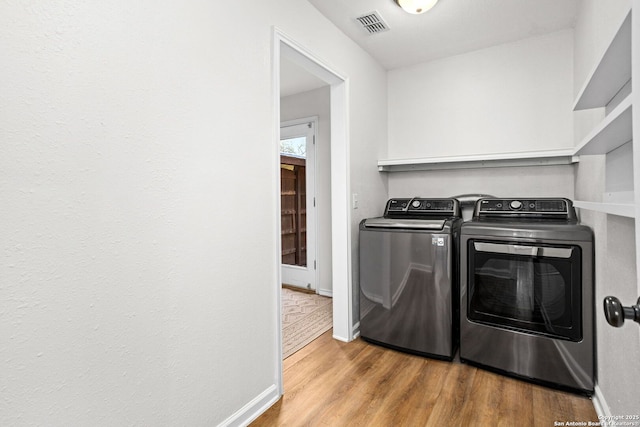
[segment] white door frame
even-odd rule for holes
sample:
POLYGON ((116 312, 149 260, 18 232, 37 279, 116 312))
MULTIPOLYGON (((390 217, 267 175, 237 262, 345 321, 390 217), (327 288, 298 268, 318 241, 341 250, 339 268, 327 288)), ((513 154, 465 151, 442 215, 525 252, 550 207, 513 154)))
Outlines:
POLYGON ((273 187, 273 199, 276 205, 274 232, 276 247, 274 263, 275 277, 272 284, 276 287, 276 338, 276 365, 278 391, 280 395, 284 394, 282 355, 281 284, 280 264, 281 260, 280 225, 280 186, 279 177, 280 161, 279 157, 280 109, 280 55, 301 66, 312 74, 330 84, 331 144, 331 198, 333 311, 333 338, 346 342, 354 339, 352 304, 351 241, 349 198, 350 187, 349 172, 348 90, 348 80, 335 71, 311 52, 274 27, 273 32, 272 60, 273 72, 273 101, 274 115, 273 156, 272 163, 274 180, 273 187))
POLYGON ((281 131, 280 139, 298 136, 306 136, 306 165, 305 169, 306 201, 306 234, 307 266, 298 266, 281 264, 283 282, 295 286, 316 291, 317 294, 318 272, 316 266, 318 241, 317 240, 317 212, 315 204, 316 190, 316 151, 315 142, 318 124, 318 116, 281 122, 280 127, 281 131), (283 132, 284 127, 288 129, 283 132))

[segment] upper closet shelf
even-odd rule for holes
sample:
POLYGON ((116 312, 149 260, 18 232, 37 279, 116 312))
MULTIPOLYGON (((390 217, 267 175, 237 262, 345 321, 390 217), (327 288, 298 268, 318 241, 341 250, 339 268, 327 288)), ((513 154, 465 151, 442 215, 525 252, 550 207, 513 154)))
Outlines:
POLYGON ((611 113, 607 115, 603 121, 576 147, 576 155, 583 155, 606 154, 612 151, 633 139, 632 130, 632 96, 628 95, 611 113))
POLYGON ((541 151, 513 153, 503 153, 483 155, 471 155, 444 157, 438 157, 407 159, 390 159, 378 161, 378 170, 382 172, 411 171, 480 168, 491 168, 521 166, 532 166, 565 165, 574 163, 579 160, 574 155, 574 149, 563 150, 541 151))
POLYGON ((574 205, 575 207, 593 211, 616 215, 631 218, 635 218, 635 204, 631 203, 606 203, 594 202, 575 200, 574 205))
POLYGON ((601 107, 605 106, 631 78, 631 11, 629 11, 613 37, 606 50, 589 76, 584 86, 581 90, 574 105, 574 110, 580 110, 601 107))

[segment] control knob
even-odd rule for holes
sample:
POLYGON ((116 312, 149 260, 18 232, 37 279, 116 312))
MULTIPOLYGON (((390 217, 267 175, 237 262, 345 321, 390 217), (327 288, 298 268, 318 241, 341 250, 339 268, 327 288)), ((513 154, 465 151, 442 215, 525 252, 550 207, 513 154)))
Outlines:
POLYGON ((419 208, 421 204, 422 203, 418 200, 414 200, 412 203, 412 207, 415 208, 419 208))
POLYGON ((514 210, 518 210, 522 208, 522 202, 521 202, 517 200, 514 200, 510 202, 510 208, 514 210))

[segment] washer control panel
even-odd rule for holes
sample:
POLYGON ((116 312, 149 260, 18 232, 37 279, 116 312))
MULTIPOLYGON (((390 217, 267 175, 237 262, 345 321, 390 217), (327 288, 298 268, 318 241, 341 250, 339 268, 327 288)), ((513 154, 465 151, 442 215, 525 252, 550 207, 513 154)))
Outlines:
POLYGON ((571 200, 563 198, 543 198, 539 199, 519 198, 511 198, 507 199, 497 198, 486 198, 478 200, 476 205, 474 217, 494 217, 498 216, 507 217, 551 218, 562 219, 575 219, 575 212, 571 200))
POLYGON ((401 217, 424 216, 434 215, 443 216, 460 216, 459 202, 455 199, 440 199, 420 198, 416 197, 414 198, 397 198, 388 200, 384 214, 385 217, 401 217))

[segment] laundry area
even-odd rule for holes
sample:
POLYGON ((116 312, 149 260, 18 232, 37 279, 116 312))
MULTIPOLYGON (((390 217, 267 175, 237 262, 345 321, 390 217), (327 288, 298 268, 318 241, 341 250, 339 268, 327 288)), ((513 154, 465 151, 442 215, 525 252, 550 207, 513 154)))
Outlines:
POLYGON ((593 231, 587 226, 579 225, 572 201, 565 199, 506 199, 477 196, 471 221, 463 222, 458 199, 390 199, 384 217, 362 220, 360 231, 360 333, 365 340, 405 351, 452 361, 458 347, 460 360, 512 376, 592 396, 594 391, 595 373, 594 283, 593 231))
MULTIPOLYGON (((426 42, 422 52, 411 51, 408 33, 419 31, 412 21, 400 30, 393 11, 364 13, 366 6, 357 2, 341 12, 339 2, 312 2, 324 15, 387 67, 387 145, 375 161, 379 176, 387 182, 387 198, 362 209, 364 184, 352 187, 349 199, 352 214, 360 218, 358 229, 357 297, 353 297, 354 335, 370 344, 426 358, 466 364, 500 375, 590 398, 599 418, 634 409, 635 399, 620 391, 632 385, 620 365, 637 372, 638 364, 623 362, 621 354, 605 350, 624 335, 622 346, 635 355, 640 349, 634 320, 638 321, 637 250, 633 145, 632 78, 635 68, 629 61, 638 54, 632 49, 633 7, 613 10, 597 2, 577 2, 572 25, 537 36, 452 55, 436 53, 435 43, 426 42), (346 14, 358 21, 369 35, 344 20, 346 14), (611 408, 609 395, 622 398, 617 410, 611 408), (396 53, 387 49, 392 40, 398 43, 396 53), (426 62, 415 57, 435 55, 426 62)), ((417 14, 421 16, 444 13, 444 2, 432 2, 417 14)))
POLYGON ((587 422, 603 425, 639 425, 640 331, 640 154, 633 136, 639 132, 640 0, 296 0, 224 2, 191 0, 146 3, 121 0, 102 2, 29 0, 0 2, 0 87, 0 246, 0 426, 142 425, 163 426, 330 425, 550 425, 587 422))

